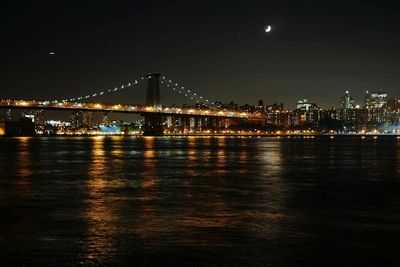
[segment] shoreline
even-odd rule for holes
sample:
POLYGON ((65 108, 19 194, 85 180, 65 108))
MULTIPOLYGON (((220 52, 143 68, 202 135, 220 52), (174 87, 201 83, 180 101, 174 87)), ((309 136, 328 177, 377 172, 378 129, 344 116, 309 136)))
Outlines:
POLYGON ((152 138, 157 137, 261 137, 274 137, 295 138, 299 138, 303 137, 308 138, 318 138, 325 137, 329 138, 356 137, 371 137, 375 138, 382 137, 394 137, 400 140, 400 134, 381 134, 377 133, 365 134, 321 134, 315 133, 317 134, 170 134, 158 136, 131 135, 118 134, 108 135, 93 135, 87 134, 83 135, 1 135, 0 138, 30 137, 35 138, 61 137, 144 137, 144 138, 148 137, 152 138))

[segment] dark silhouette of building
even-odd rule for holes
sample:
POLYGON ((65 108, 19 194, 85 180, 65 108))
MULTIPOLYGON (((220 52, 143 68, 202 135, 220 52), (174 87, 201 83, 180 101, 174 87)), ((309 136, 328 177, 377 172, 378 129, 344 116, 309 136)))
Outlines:
POLYGON ((5 134, 9 136, 34 136, 35 134, 35 125, 33 121, 28 118, 22 118, 18 121, 9 121, 5 122, 5 134))

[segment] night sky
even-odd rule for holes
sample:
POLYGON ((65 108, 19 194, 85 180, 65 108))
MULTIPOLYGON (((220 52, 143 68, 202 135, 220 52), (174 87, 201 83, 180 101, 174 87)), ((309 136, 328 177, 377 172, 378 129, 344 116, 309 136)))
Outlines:
MULTIPOLYGON (((348 89, 360 105, 365 90, 383 88, 392 96, 400 96, 400 4, 390 1, 203 1, 10 1, 1 4, 0 26, 1 30, 1 98, 54 99, 79 96, 104 89, 112 88, 149 72, 159 72, 181 83, 187 88, 196 90, 211 100, 231 101, 254 104, 261 98, 265 103, 284 102, 286 108, 293 108, 297 100, 306 98, 324 107, 338 106, 340 96, 348 89), (272 25, 271 33, 263 32, 266 25, 272 25)), ((144 85, 109 97, 106 101, 136 104, 144 103, 144 85)), ((162 90, 163 104, 182 104, 185 100, 170 91, 162 90)))

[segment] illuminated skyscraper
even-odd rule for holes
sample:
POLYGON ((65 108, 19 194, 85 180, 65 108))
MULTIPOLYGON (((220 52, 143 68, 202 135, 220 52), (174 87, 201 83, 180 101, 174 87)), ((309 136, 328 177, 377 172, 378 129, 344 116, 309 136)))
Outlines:
POLYGON ((296 109, 298 110, 305 111, 314 110, 318 110, 319 108, 316 103, 312 103, 307 100, 308 99, 302 99, 304 100, 299 100, 296 105, 296 109))
POLYGON ((341 108, 346 109, 351 109, 355 108, 355 106, 353 98, 350 96, 349 91, 346 91, 344 96, 342 97, 341 98, 341 108))
POLYGON ((370 93, 367 91, 366 90, 365 103, 365 108, 368 109, 378 109, 386 106, 387 102, 387 93, 382 91, 378 92, 374 92, 370 93))

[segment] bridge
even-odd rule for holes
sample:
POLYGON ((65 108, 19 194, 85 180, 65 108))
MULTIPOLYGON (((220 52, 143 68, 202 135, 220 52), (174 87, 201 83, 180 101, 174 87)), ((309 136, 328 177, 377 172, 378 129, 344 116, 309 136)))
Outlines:
POLYGON ((227 127, 233 124, 244 121, 259 124, 264 124, 266 115, 261 112, 255 112, 231 110, 222 109, 217 106, 206 103, 210 101, 205 99, 197 94, 178 86, 158 73, 153 73, 141 78, 141 80, 147 80, 146 99, 146 105, 133 105, 84 102, 84 100, 116 91, 138 84, 138 80, 132 83, 97 93, 81 97, 59 100, 46 101, 34 100, 28 100, 0 99, 0 108, 15 109, 23 109, 52 110, 103 112, 132 113, 140 114, 145 117, 144 130, 144 135, 158 136, 163 134, 165 126, 173 118, 181 120, 183 124, 191 124, 195 127, 209 127, 212 125, 216 125, 220 127, 227 127), (194 107, 183 108, 172 106, 161 106, 160 81, 175 91, 185 95, 199 103, 206 102, 205 104, 194 107))

